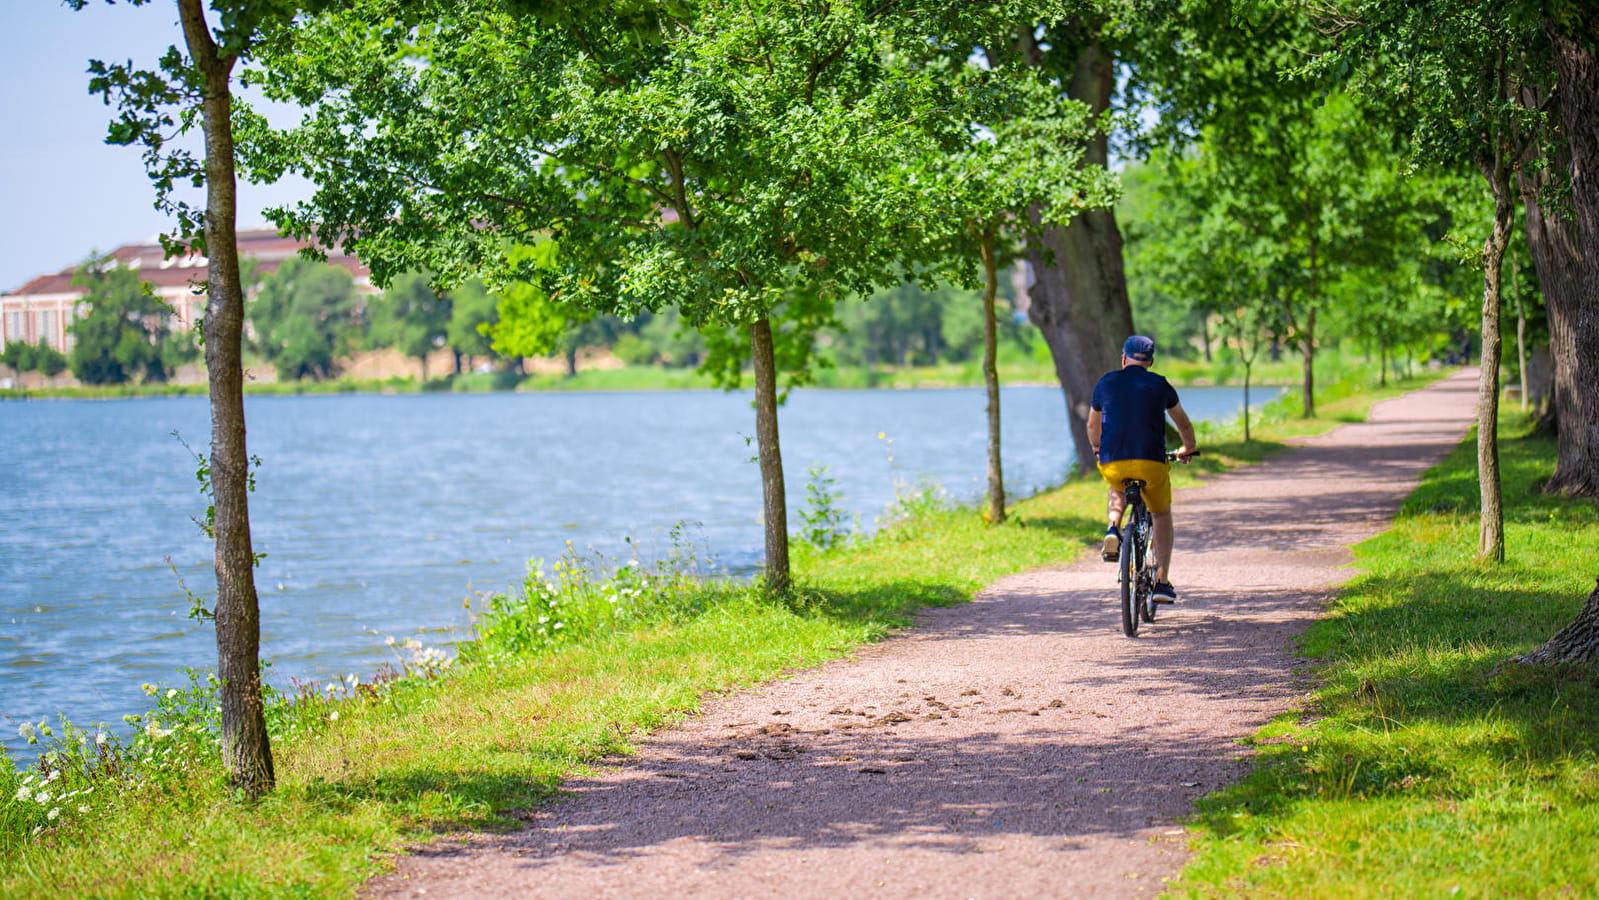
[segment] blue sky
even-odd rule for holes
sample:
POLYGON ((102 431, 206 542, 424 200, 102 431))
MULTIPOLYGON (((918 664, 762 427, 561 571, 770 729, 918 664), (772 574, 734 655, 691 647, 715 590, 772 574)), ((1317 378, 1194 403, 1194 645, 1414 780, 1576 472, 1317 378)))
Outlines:
MULTIPOLYGON (((153 208, 154 195, 136 149, 102 143, 112 110, 87 92, 87 63, 91 58, 151 65, 170 44, 181 42, 175 1, 157 0, 140 8, 95 0, 82 12, 74 12, 57 0, 0 0, 0 120, 6 136, 0 143, 0 197, 5 202, 0 227, 0 291, 14 290, 35 275, 56 272, 80 262, 93 251, 108 251, 123 244, 146 241, 170 227, 170 221, 153 208)), ((260 209, 296 198, 306 190, 300 186, 260 187, 240 184, 240 227, 263 225, 260 209)))

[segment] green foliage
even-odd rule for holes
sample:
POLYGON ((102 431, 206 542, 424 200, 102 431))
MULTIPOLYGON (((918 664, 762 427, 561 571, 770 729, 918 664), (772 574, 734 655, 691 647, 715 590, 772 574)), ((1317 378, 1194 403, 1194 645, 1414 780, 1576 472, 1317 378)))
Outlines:
POLYGON ((42 339, 37 345, 31 345, 21 341, 7 341, 0 357, 0 362, 19 372, 38 371, 47 377, 56 375, 68 367, 68 357, 42 339))
POLYGON ((460 355, 483 360, 492 359, 498 356, 492 346, 490 335, 499 320, 498 299, 488 292, 482 282, 473 280, 450 292, 450 316, 445 331, 446 343, 460 355))
POLYGON ((276 271, 266 276, 248 307, 248 314, 255 331, 255 345, 266 360, 275 366, 281 379, 292 380, 308 377, 321 380, 337 374, 337 360, 354 346, 358 302, 353 280, 347 271, 331 264, 314 262, 297 256, 285 260, 276 271))
POLYGON ((438 10, 370 0, 339 14, 307 21, 264 76, 273 95, 319 105, 295 133, 259 138, 264 157, 302 170, 321 186, 313 205, 279 214, 297 232, 353 240, 381 283, 407 269, 429 269, 448 284, 475 272, 492 272, 496 290, 519 278, 542 284, 548 299, 623 315, 676 306, 693 322, 748 322, 773 310, 795 286, 865 292, 886 280, 917 243, 904 241, 932 221, 926 187, 894 174, 931 142, 953 147, 969 141, 969 127, 1000 93, 1001 76, 935 63, 929 39, 947 42, 1033 16, 1038 10, 1012 3, 922 9, 847 3, 807 11, 779 2, 661 8, 649 40, 637 40, 626 16, 515 16, 496 2, 450 4, 438 10), (506 258, 502 241, 548 232, 561 244, 560 259, 548 269, 506 258), (349 128, 351 122, 381 123, 377 129, 349 128), (407 27, 425 15, 429 29, 407 27))
POLYGON ((451 295, 441 295, 433 290, 426 275, 421 273, 407 273, 394 279, 382 294, 371 299, 367 306, 368 340, 373 347, 392 347, 409 357, 425 361, 427 356, 446 342, 452 313, 451 295))
POLYGON ((845 511, 840 505, 843 499, 837 490, 837 480, 829 476, 825 465, 817 464, 809 468, 806 489, 806 501, 800 513, 801 520, 804 524, 799 539, 818 550, 825 552, 840 546, 849 539, 851 532, 845 511))
POLYGON ((493 595, 486 599, 487 607, 476 626, 478 640, 462 646, 463 658, 471 662, 546 652, 567 643, 592 640, 601 633, 627 631, 671 617, 690 617, 702 611, 712 594, 694 576, 698 564, 680 545, 674 555, 650 572, 633 560, 615 567, 609 575, 599 575, 571 548, 553 567, 553 577, 547 577, 540 562, 533 560, 519 596, 493 595))
POLYGON ((88 313, 76 319, 66 330, 75 337, 69 361, 74 376, 82 382, 95 385, 120 384, 136 378, 146 383, 165 381, 170 371, 165 354, 172 336, 167 322, 171 310, 150 292, 148 285, 140 280, 136 272, 98 259, 91 259, 73 279, 85 292, 81 303, 88 306, 88 313))

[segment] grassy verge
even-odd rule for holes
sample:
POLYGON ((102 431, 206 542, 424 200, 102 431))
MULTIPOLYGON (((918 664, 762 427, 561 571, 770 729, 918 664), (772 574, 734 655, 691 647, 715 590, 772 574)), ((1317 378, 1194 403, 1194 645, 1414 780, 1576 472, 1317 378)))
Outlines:
MULTIPOLYGON (((279 790, 253 806, 235 802, 218 781, 210 684, 150 690, 158 702, 129 741, 67 731, 53 736, 56 757, 23 774, 0 763, 0 896, 347 896, 399 845, 455 830, 515 827, 515 812, 548 798, 560 782, 606 754, 624 752, 643 733, 692 712, 702 698, 839 656, 904 624, 918 608, 962 602, 999 576, 1073 556, 1095 542, 1101 529, 1102 486, 1080 481, 1017 504, 1012 521, 990 528, 970 509, 949 509, 929 496, 908 498, 878 533, 827 552, 802 549, 795 555, 799 589, 783 601, 748 586, 698 581, 671 570, 648 576, 630 567, 603 578, 584 573, 579 561, 563 560, 550 576, 531 577, 521 597, 499 600, 484 611, 478 642, 462 647, 461 661, 448 667, 419 649, 400 680, 304 691, 297 701, 273 706, 279 790)), ((1259 426, 1257 442, 1245 445, 1218 429, 1207 433, 1207 456, 1177 473, 1178 485, 1281 449, 1287 436, 1332 428, 1398 389, 1324 402, 1322 419, 1259 426)), ((1282 420, 1295 403, 1290 396, 1265 418, 1282 420)))
POLYGON ((1518 422, 1501 431, 1509 561, 1495 568, 1475 561, 1478 499, 1474 437, 1461 444, 1408 499, 1394 528, 1356 548, 1362 574, 1343 591, 1330 615, 1310 628, 1304 643, 1325 682, 1308 711, 1278 721, 1255 738, 1261 762, 1252 776, 1204 802, 1197 820, 1198 854, 1170 893, 1184 897, 1375 897, 1379 896, 1554 897, 1599 895, 1599 870, 1592 865, 1591 848, 1599 837, 1599 676, 1511 670, 1489 677, 1497 663, 1537 646, 1573 618, 1599 570, 1599 519, 1592 502, 1542 496, 1535 487, 1552 469, 1555 451, 1550 441, 1516 435, 1518 422))

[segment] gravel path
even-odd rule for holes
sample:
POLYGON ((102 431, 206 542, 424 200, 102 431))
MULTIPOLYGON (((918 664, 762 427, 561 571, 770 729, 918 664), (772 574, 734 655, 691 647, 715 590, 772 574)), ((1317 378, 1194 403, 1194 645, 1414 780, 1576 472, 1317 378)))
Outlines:
POLYGON ((570 785, 575 796, 538 810, 526 831, 441 841, 397 860, 397 871, 367 885, 369 897, 620 897, 1153 897, 1186 860, 1186 835, 1180 824, 1195 799, 1238 777, 1246 761, 1238 740, 1302 701, 1309 686, 1296 675, 1291 639, 1316 615, 1350 571, 1348 546, 1382 530, 1419 476, 1464 436, 1475 406, 1476 371, 1467 369, 1430 388, 1376 406, 1368 423, 1347 425, 1267 461, 1178 494, 1178 550, 1172 571, 1182 599, 1132 641, 1121 635, 1113 569, 1096 559, 1002 578, 970 604, 928 611, 915 628, 842 660, 709 704, 701 716, 645 740, 638 755, 570 785))

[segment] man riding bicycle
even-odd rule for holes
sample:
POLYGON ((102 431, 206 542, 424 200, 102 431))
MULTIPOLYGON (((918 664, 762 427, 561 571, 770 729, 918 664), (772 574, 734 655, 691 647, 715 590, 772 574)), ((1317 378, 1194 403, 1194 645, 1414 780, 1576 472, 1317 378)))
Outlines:
POLYGON ((1108 525, 1101 552, 1105 561, 1117 562, 1121 539, 1120 524, 1125 505, 1124 479, 1137 479, 1146 482, 1143 494, 1153 519, 1153 544, 1156 566, 1153 599, 1161 603, 1174 603, 1177 595, 1170 583, 1170 563, 1175 532, 1171 510, 1172 496, 1165 442, 1165 419, 1169 415, 1183 443, 1176 457, 1185 463, 1198 449, 1191 420, 1183 409, 1175 390, 1165 378, 1151 372, 1156 343, 1147 336, 1133 335, 1124 342, 1121 359, 1122 369, 1104 375, 1095 386, 1087 426, 1089 441, 1097 456, 1098 469, 1109 486, 1108 525))

